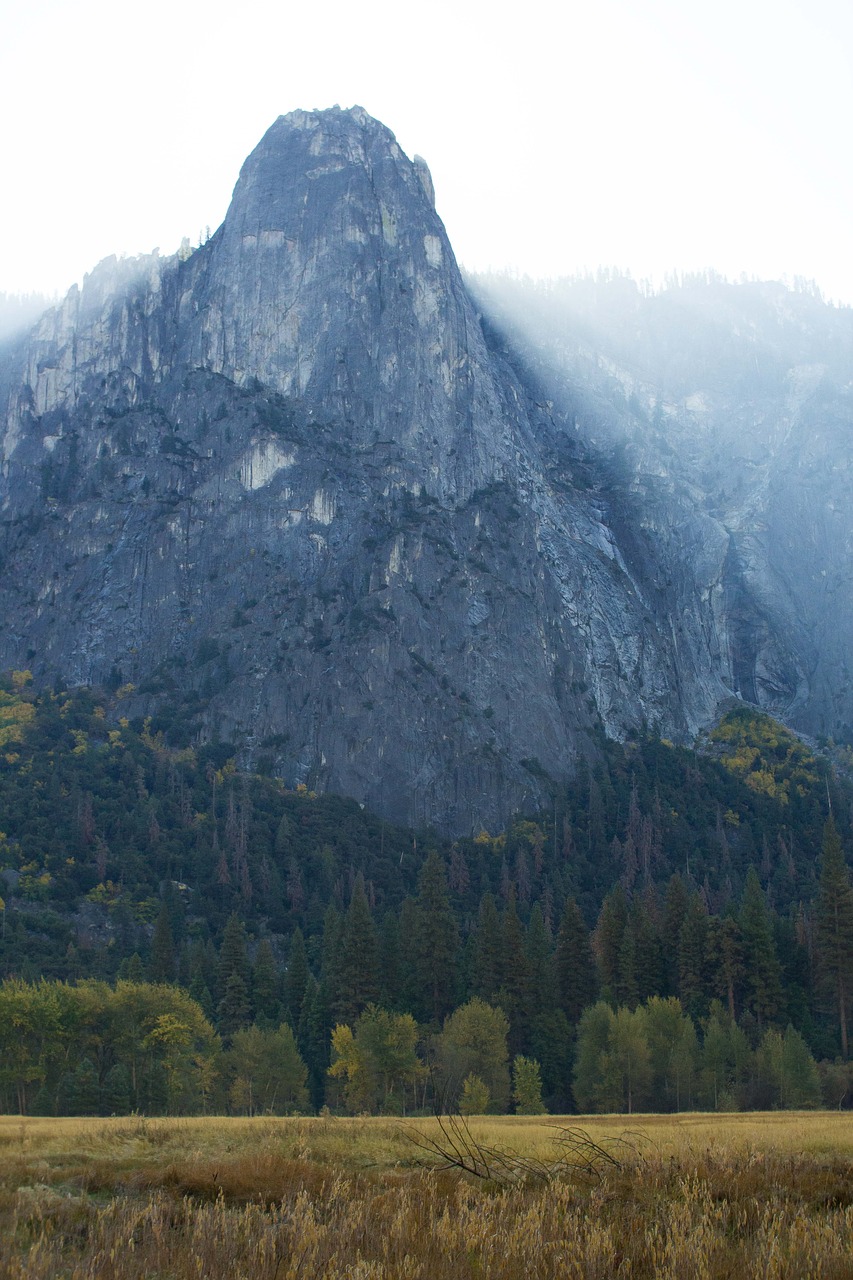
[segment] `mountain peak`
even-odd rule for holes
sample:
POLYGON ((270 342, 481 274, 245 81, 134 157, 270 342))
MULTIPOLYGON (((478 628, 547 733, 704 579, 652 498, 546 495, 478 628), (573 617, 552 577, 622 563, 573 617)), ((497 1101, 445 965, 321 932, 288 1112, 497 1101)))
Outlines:
POLYGON ((436 209, 426 164, 403 153, 390 130, 358 107, 280 116, 244 163, 224 225, 192 255, 103 265, 0 364, 2 551, 0 562, 0 668, 31 668, 37 682, 107 683, 126 691, 125 714, 146 717, 182 747, 216 734, 287 781, 350 794, 393 816, 458 831, 498 826, 512 810, 535 803, 597 747, 596 727, 622 738, 647 725, 682 741, 711 720, 720 701, 734 693, 820 730, 851 723, 853 700, 844 672, 853 635, 847 550, 853 538, 846 453, 852 376, 847 318, 834 313, 820 342, 799 344, 789 361, 776 324, 756 310, 735 323, 729 309, 668 309, 631 291, 630 319, 617 306, 608 337, 605 312, 571 318, 558 291, 528 290, 513 312, 542 322, 527 338, 469 295, 436 209))

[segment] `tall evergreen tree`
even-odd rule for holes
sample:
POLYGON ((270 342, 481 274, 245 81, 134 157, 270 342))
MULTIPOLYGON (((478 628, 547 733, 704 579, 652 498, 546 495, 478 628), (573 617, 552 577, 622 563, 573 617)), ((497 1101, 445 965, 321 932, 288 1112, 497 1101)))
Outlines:
POLYGON ((251 1019, 250 999, 246 983, 235 969, 227 979, 223 996, 217 1007, 217 1020, 219 1029, 224 1039, 229 1039, 235 1032, 249 1023, 251 1019))
POLYGON ((229 979, 236 974, 241 980, 247 996, 249 991, 250 975, 246 930, 244 922, 236 913, 232 913, 226 924, 219 954, 217 981, 220 999, 224 998, 229 979))
POLYGON ((604 898, 595 931, 596 954, 599 962, 602 996, 614 1002, 619 985, 622 963, 620 958, 628 919, 628 908, 626 896, 620 884, 604 898))
POLYGON ((334 902, 330 902, 324 914, 321 943, 320 981, 330 1010, 337 1006, 342 969, 341 962, 343 931, 343 919, 334 902))
POLYGON ((88 1116, 97 1115, 100 1109, 101 1093, 97 1071, 91 1059, 85 1056, 79 1063, 73 1072, 63 1079, 60 1091, 61 1101, 66 1103, 68 1114, 88 1116))
POLYGON ((148 968, 150 980, 156 983, 173 983, 176 976, 176 961, 170 913, 167 905, 164 901, 158 915, 152 939, 150 956, 148 968))
MULTIPOLYGON (((667 885, 663 907, 662 934, 670 956, 679 946, 681 929, 687 912, 691 895, 680 873, 676 872, 671 877, 667 885)), ((673 989, 667 994, 676 994, 677 976, 676 967, 671 964, 666 967, 665 978, 673 989)))
POLYGON ((309 974, 305 989, 301 1016, 297 1034, 298 1046, 309 1072, 309 1089, 313 1106, 318 1109, 323 1105, 327 1071, 329 1066, 332 1025, 327 990, 323 981, 319 982, 309 974))
POLYGON ((637 987, 640 1001, 646 1001, 649 997, 660 993, 662 986, 663 961, 660 912, 658 901, 653 887, 649 885, 632 901, 629 917, 635 940, 635 958, 637 987))
POLYGON ((403 995, 402 976, 402 948, 398 918, 394 911, 389 910, 384 913, 379 932, 380 966, 380 1000, 383 1008, 396 1011, 401 1008, 403 995))
POLYGON ((819 980, 832 993, 840 1034, 842 1056, 845 1061, 849 1058, 848 1021, 850 1001, 853 994, 853 890, 840 839, 831 815, 824 828, 821 861, 820 883, 815 912, 816 961, 819 980))
POLYGON ((534 1019, 546 1012, 550 1012, 557 1007, 557 992, 553 956, 553 946, 545 924, 541 909, 537 903, 531 911, 525 942, 525 952, 529 977, 529 1000, 528 1005, 531 1018, 534 1019))
POLYGON ((408 895, 401 904, 398 917, 398 931, 401 942, 397 980, 399 991, 399 1005, 402 1010, 416 1014, 420 1012, 422 1003, 421 994, 421 987, 413 944, 417 930, 418 909, 414 898, 408 895))
POLYGON ((380 988, 379 942, 366 894, 363 875, 359 873, 356 878, 350 903, 344 920, 341 938, 337 988, 333 1001, 333 1013, 336 1019, 350 1025, 367 1006, 379 1000, 380 988))
POLYGON ((500 988, 503 968, 502 937, 501 922, 494 897, 488 890, 481 899, 476 927, 472 939, 471 974, 471 993, 486 1001, 492 1001, 500 988))
POLYGON ((432 851, 423 864, 418 880, 413 947, 419 993, 421 1019, 438 1024, 454 1007, 457 991, 456 973, 459 947, 458 934, 449 899, 443 859, 438 852, 432 851))
POLYGON ((780 1065, 780 1099, 782 1107, 789 1109, 815 1108, 821 1106, 821 1087, 816 1063, 801 1035, 789 1024, 784 1035, 780 1065))
POLYGON ((624 929, 618 956, 618 971, 613 995, 617 1006, 624 1006, 630 1010, 636 1009, 640 998, 640 991, 637 973, 637 954, 635 921, 629 916, 624 929))
POLYGON ((707 910, 698 892, 689 897, 678 933, 673 940, 673 968, 677 978, 677 993, 685 1010, 692 1016, 697 1017, 703 1012, 706 1004, 706 979, 708 920, 707 910))
POLYGON ((306 988, 309 976, 308 957, 302 930, 297 926, 294 930, 291 939, 284 982, 284 993, 285 1003, 290 1022, 295 1029, 299 1028, 306 988))
POLYGON ((513 890, 501 917, 502 953, 501 985, 498 993, 497 1002, 507 1015, 509 1022, 509 1051, 513 1057, 525 1047, 530 1025, 530 976, 524 944, 524 933, 517 913, 515 895, 513 890))
POLYGON ((712 988, 714 995, 726 1001, 729 1017, 734 1021, 736 1014, 736 991, 742 986, 744 978, 744 948, 742 932, 737 920, 730 915, 722 918, 714 917, 708 922, 706 948, 712 988))
POLYGON ((746 1004, 761 1025, 777 1016, 781 1006, 781 992, 780 969, 770 916, 755 868, 750 866, 746 881, 739 918, 744 947, 746 1004))
POLYGON ((589 934, 575 898, 569 897, 566 901, 557 937, 554 964, 559 1005, 570 1024, 576 1024, 585 1008, 595 1002, 598 989, 598 975, 589 934))
POLYGON ((264 938, 259 945, 252 971, 252 990, 255 1018, 259 1025, 267 1028, 276 1027, 280 1024, 280 983, 278 969, 270 943, 264 938))

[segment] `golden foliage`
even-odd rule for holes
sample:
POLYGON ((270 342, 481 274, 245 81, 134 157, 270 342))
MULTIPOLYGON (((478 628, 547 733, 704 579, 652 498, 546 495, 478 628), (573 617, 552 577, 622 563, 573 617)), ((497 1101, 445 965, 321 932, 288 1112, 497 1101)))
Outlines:
POLYGON ((35 708, 33 704, 13 695, 0 690, 0 747, 16 742, 22 741, 25 726, 32 721, 35 715, 35 708))
POLYGON ((709 741, 717 751, 724 766, 739 777, 754 791, 787 804, 794 793, 803 796, 820 781, 816 757, 800 739, 768 715, 744 707, 725 715, 709 736, 709 741))

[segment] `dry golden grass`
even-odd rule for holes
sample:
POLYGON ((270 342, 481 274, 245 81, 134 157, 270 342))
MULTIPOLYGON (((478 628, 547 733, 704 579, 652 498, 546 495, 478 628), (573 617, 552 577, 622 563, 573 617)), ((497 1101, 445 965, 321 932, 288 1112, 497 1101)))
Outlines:
POLYGON ((30 1280, 141 1280, 151 1277, 298 1280, 447 1280, 567 1277, 670 1277, 674 1280, 853 1278, 853 1115, 775 1113, 770 1115, 570 1118, 481 1118, 470 1124, 477 1141, 546 1161, 553 1157, 553 1124, 581 1124, 596 1142, 633 1133, 618 1165, 603 1167, 601 1180, 576 1178, 504 1188, 420 1167, 421 1154, 407 1135, 412 1128, 442 1140, 434 1121, 310 1119, 60 1120, 0 1118, 0 1275, 30 1280))

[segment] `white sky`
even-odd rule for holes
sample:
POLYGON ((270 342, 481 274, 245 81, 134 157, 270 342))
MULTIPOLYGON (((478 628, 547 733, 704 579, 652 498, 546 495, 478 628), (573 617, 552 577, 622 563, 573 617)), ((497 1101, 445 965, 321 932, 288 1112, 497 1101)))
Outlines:
POLYGON ((401 0, 243 1, 226 5, 190 0, 0 0, 0 291, 63 290, 108 253, 168 252, 222 220, 242 161, 277 115, 295 109, 359 103, 393 130, 406 153, 425 155, 435 179, 437 202, 459 259, 470 268, 509 267, 535 275, 555 275, 601 264, 629 268, 639 278, 711 266, 731 276, 814 277, 828 296, 853 303, 853 162, 853 6, 840 0, 654 0, 530 0, 508 9, 497 0, 438 0, 416 5, 401 0))

